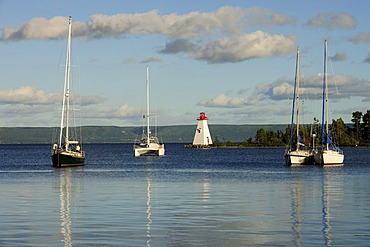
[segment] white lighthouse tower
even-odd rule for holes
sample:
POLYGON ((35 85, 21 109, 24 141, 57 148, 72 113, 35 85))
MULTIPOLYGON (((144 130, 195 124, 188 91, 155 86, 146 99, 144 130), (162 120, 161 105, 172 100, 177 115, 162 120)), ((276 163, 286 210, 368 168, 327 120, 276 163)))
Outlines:
POLYGON ((193 142, 193 147, 206 147, 212 144, 212 140, 208 126, 208 119, 206 116, 205 112, 201 112, 200 115, 201 116, 197 119, 198 121, 193 142))

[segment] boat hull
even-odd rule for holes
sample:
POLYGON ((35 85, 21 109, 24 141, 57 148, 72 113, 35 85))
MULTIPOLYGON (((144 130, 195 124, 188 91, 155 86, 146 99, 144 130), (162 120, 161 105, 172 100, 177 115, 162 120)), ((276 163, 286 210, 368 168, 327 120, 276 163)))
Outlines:
POLYGON ((314 160, 316 164, 325 166, 336 165, 343 165, 344 161, 344 155, 342 152, 334 150, 322 150, 314 154, 314 160))
POLYGON ((54 167, 64 167, 79 166, 83 166, 85 161, 85 156, 83 152, 77 152, 69 151, 71 152, 66 152, 62 151, 64 152, 59 152, 55 154, 52 155, 53 168, 54 167))
POLYGON ((165 149, 163 143, 162 145, 158 145, 154 146, 152 145, 148 147, 143 146, 139 145, 135 145, 134 148, 134 153, 135 157, 138 157, 144 155, 151 155, 164 156, 165 152, 165 149))
POLYGON ((285 159, 286 165, 292 166, 297 165, 308 165, 313 164, 313 160, 314 161, 312 152, 304 150, 297 150, 295 151, 287 151, 285 154, 285 159))

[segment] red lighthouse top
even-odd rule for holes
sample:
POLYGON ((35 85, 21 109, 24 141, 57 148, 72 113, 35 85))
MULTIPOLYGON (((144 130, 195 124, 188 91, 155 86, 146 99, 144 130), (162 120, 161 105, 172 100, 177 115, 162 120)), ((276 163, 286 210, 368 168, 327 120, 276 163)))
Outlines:
POLYGON ((208 118, 206 116, 205 112, 201 112, 200 115, 200 117, 196 120, 208 120, 208 118))

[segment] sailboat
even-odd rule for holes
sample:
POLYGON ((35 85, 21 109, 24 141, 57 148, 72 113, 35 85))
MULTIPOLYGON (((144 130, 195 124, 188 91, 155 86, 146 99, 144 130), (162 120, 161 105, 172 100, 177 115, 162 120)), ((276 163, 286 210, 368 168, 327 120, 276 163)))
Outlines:
POLYGON ((149 100, 149 66, 147 66, 146 69, 146 115, 143 116, 146 118, 146 131, 143 130, 143 134, 141 140, 139 144, 134 144, 134 153, 135 157, 140 157, 138 156, 149 154, 153 154, 159 156, 164 156, 165 150, 164 144, 160 144, 157 137, 153 135, 152 134, 150 128, 150 121, 149 100))
POLYGON ((327 40, 325 40, 324 45, 324 73, 323 78, 322 111, 322 127, 321 125, 322 133, 322 145, 321 149, 317 151, 314 155, 314 160, 316 164, 325 166, 328 165, 343 165, 344 159, 344 154, 342 150, 335 146, 333 142, 330 138, 329 131, 329 126, 328 121, 329 117, 328 104, 329 99, 328 98, 327 65, 328 61, 327 56, 327 40))
POLYGON ((311 149, 307 147, 305 143, 304 144, 304 139, 300 135, 300 131, 299 126, 300 128, 299 116, 300 104, 299 106, 300 100, 300 52, 299 47, 297 47, 296 64, 295 76, 293 97, 292 106, 292 114, 290 130, 290 139, 289 148, 285 152, 285 159, 286 165, 294 165, 309 164, 313 162, 313 154, 311 149), (293 147, 293 130, 296 125, 296 148, 293 147))
POLYGON ((70 74, 71 48, 72 18, 69 16, 68 37, 66 63, 65 73, 64 90, 62 104, 61 120, 58 141, 54 143, 52 153, 52 162, 54 167, 58 167, 79 166, 84 165, 85 159, 85 153, 86 152, 82 151, 80 143, 76 139, 70 140, 70 131, 73 129, 69 127, 70 115, 70 74))

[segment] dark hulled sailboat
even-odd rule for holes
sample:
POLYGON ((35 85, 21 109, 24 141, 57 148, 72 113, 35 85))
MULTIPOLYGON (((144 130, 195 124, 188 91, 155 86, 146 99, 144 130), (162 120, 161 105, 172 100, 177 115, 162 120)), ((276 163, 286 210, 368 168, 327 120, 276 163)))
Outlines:
POLYGON ((79 166, 84 165, 85 159, 85 153, 82 149, 80 143, 76 140, 70 140, 70 128, 69 124, 70 116, 70 66, 72 26, 72 19, 73 18, 69 17, 68 35, 67 52, 65 73, 64 90, 62 107, 61 122, 59 132, 59 136, 58 141, 54 143, 52 153, 52 162, 54 167, 60 167, 79 166))

